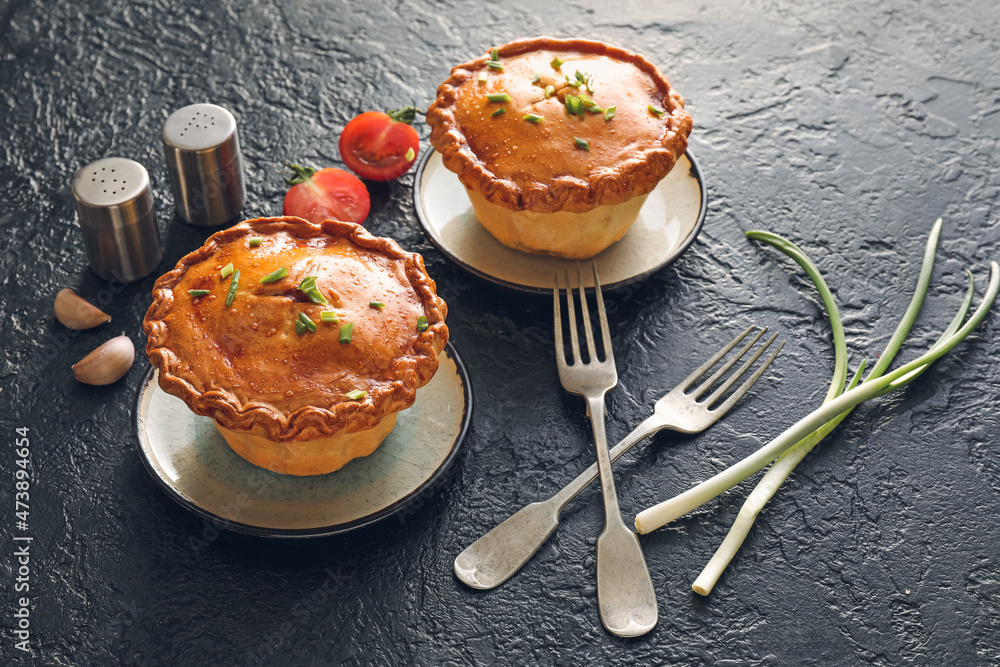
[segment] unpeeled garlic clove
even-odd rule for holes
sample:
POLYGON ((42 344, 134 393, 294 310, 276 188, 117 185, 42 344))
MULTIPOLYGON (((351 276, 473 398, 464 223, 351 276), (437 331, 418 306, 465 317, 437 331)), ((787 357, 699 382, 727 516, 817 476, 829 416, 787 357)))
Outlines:
POLYGON ((94 385, 105 385, 115 382, 127 373, 134 361, 135 355, 134 345, 128 336, 122 335, 105 342, 74 365, 72 369, 77 380, 83 383, 94 385))
POLYGON ((56 318, 66 327, 77 330, 88 329, 110 321, 111 317, 76 294, 71 289, 62 289, 55 298, 54 307, 56 318))

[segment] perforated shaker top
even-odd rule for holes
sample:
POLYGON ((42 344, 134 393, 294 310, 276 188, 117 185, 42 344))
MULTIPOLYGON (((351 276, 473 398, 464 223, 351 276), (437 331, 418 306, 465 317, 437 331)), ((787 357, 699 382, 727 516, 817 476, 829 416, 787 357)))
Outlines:
POLYGON ((77 201, 85 206, 99 208, 120 206, 139 198, 149 186, 149 180, 147 172, 143 166, 132 160, 120 157, 110 157, 95 161, 78 170, 72 182, 72 191, 77 201))
POLYGON ((199 151, 215 149, 235 137, 237 128, 234 116, 226 109, 208 102, 190 105, 177 110, 168 117, 163 126, 162 133, 164 142, 181 151, 199 151))

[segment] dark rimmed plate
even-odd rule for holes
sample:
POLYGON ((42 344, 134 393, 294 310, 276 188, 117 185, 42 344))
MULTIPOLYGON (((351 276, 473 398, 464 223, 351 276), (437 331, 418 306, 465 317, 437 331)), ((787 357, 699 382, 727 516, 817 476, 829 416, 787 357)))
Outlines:
MULTIPOLYGON (((574 271, 575 261, 524 253, 503 245, 485 230, 476 218, 464 187, 457 176, 444 167, 440 154, 431 150, 417 167, 414 188, 414 201, 417 217, 426 235, 441 252, 464 269, 495 284, 530 293, 551 293, 554 274, 567 270, 574 271)), ((707 197, 701 172, 693 156, 688 151, 648 197, 637 220, 623 238, 594 258, 605 290, 620 288, 641 280, 675 262, 693 242, 703 226, 707 205, 707 197)))
POLYGON ((252 465, 233 452, 215 428, 211 419, 193 414, 184 402, 163 392, 156 380, 156 369, 151 367, 141 380, 134 407, 138 452, 149 473, 172 499, 218 526, 239 532, 268 537, 297 538, 332 535, 359 528, 399 512, 428 494, 455 458, 471 421, 472 393, 466 370, 450 342, 440 355, 440 367, 430 382, 419 390, 414 405, 399 414, 394 430, 375 452, 325 476, 301 477, 277 474, 252 465))

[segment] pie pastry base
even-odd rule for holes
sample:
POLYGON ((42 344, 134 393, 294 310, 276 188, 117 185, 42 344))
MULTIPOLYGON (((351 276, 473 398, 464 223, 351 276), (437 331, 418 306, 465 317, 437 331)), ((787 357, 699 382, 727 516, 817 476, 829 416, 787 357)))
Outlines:
POLYGON ((536 212, 527 210, 513 211, 492 203, 475 190, 466 189, 478 219, 485 229, 504 245, 527 253, 553 256, 569 259, 583 259, 595 256, 622 238, 637 218, 648 195, 637 196, 619 204, 600 206, 582 213, 564 211, 551 213, 536 212))
POLYGON ((254 465, 282 474, 301 476, 320 475, 338 470, 352 460, 372 453, 390 433, 395 425, 398 412, 392 412, 386 416, 371 429, 304 441, 278 442, 250 433, 232 431, 214 422, 217 429, 232 449, 243 458, 254 465))

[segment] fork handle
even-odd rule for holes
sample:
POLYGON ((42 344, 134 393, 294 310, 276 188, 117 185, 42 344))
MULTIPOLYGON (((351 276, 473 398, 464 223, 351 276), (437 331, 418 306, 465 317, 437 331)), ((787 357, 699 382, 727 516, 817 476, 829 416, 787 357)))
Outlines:
MULTIPOLYGON (((643 421, 608 452, 612 463, 639 442, 666 427, 663 420, 656 415, 652 415, 643 421)), ((558 492, 552 496, 551 501, 557 503, 559 513, 573 499, 598 477, 599 473, 598 464, 594 463, 558 492)))
MULTIPOLYGON (((485 534, 467 548, 456 558, 453 569, 457 577, 466 584, 476 589, 492 589, 507 581, 535 554, 557 528, 560 514, 568 503, 598 477, 598 468, 596 462, 557 493, 546 500, 527 505, 485 534)), ((662 429, 666 425, 662 419, 653 414, 640 424, 609 452, 612 463, 638 442, 662 429)))
POLYGON ((610 454, 608 449, 605 426, 605 409, 604 395, 597 396, 587 396, 587 413, 591 420, 597 456, 597 465, 600 477, 605 510, 606 526, 622 520, 612 471, 610 454))

